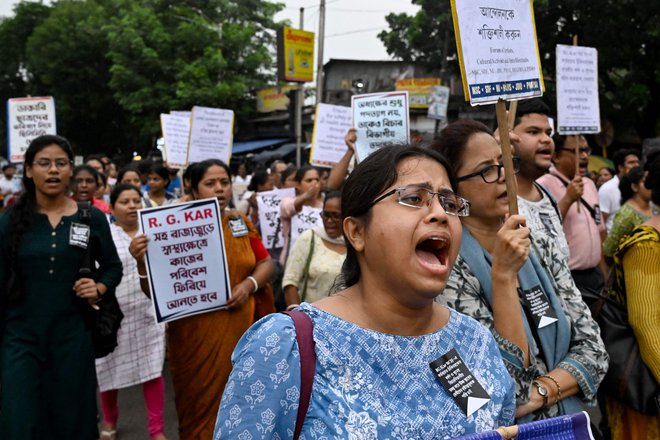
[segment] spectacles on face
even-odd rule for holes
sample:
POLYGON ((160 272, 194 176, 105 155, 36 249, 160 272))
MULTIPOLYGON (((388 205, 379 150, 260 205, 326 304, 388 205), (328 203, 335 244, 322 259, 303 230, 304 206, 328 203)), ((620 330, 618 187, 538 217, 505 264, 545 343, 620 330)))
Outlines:
POLYGON ((32 164, 44 170, 49 170, 52 166, 53 162, 58 170, 62 170, 67 168, 71 165, 71 161, 67 159, 60 159, 52 160, 44 158, 32 162, 32 164))
MULTIPOLYGON (((579 153, 582 154, 587 154, 587 155, 591 154, 592 150, 591 147, 581 147, 583 148, 579 148, 579 153)), ((564 151, 569 152, 574 155, 576 153, 576 149, 570 148, 565 148, 561 151, 564 151)))
POLYGON ((426 188, 415 185, 405 186, 407 187, 396 188, 376 198, 368 207, 372 208, 375 204, 396 193, 398 197, 398 203, 401 205, 419 209, 425 206, 430 207, 434 197, 437 196, 440 204, 447 214, 463 217, 469 215, 470 202, 463 198, 449 191, 433 192, 426 188))
POLYGON ((328 221, 341 222, 341 214, 337 213, 332 213, 324 211, 323 210, 320 214, 320 215, 323 220, 328 221))
MULTIPOLYGON (((457 178, 458 182, 464 181, 470 179, 474 177, 480 176, 485 183, 494 183, 500 180, 504 166, 503 164, 493 164, 485 167, 480 170, 457 178)), ((521 159, 517 156, 513 156, 512 158, 514 173, 518 173, 520 169, 520 165, 521 159)))

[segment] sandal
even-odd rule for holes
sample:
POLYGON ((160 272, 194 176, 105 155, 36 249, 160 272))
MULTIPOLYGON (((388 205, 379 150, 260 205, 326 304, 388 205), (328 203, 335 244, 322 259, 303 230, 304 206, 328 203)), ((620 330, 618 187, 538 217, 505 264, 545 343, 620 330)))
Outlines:
POLYGON ((100 432, 100 440, 105 440, 103 439, 111 440, 115 440, 116 438, 116 430, 114 430, 108 431, 104 430, 100 432))

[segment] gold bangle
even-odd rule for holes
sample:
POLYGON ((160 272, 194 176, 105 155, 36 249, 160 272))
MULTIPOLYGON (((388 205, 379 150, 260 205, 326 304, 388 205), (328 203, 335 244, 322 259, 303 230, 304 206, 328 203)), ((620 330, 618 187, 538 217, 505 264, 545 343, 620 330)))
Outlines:
POLYGON ((549 375, 541 375, 538 377, 542 378, 546 378, 551 380, 555 385, 557 389, 557 394, 556 398, 555 403, 556 405, 559 400, 561 400, 562 393, 561 392, 561 388, 557 380, 551 376, 549 375))

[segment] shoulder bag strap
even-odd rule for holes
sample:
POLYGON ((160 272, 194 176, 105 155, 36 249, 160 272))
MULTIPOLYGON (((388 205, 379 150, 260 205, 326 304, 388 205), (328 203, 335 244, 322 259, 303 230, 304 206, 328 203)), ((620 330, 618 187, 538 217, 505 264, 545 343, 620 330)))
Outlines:
POLYGON ((309 276, 309 270, 314 250, 315 242, 315 234, 312 230, 309 252, 307 257, 305 266, 303 274, 303 285, 302 292, 300 296, 302 302, 304 302, 306 298, 307 287, 309 276))
MULTIPOLYGON (((592 218, 593 218, 597 225, 601 224, 600 209, 592 206, 588 204, 584 198, 580 197, 580 201, 584 207, 588 210, 592 218)), ((558 175, 553 173, 548 173, 560 180, 565 187, 569 187, 568 186, 570 182, 566 182, 563 178, 558 175)))
POLYGON ((304 421, 310 404, 314 378, 316 361, 315 344, 313 337, 313 323, 310 317, 306 313, 298 311, 290 311, 288 312, 280 312, 289 316, 293 319, 300 356, 301 372, 301 384, 300 397, 293 439, 295 440, 299 439, 304 421))

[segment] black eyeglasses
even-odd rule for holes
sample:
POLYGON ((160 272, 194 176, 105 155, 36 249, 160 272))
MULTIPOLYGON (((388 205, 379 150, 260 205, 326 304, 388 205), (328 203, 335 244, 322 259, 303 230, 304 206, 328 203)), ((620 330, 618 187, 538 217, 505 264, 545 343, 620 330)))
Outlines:
MULTIPOLYGON (((485 183, 493 183, 498 181, 501 177, 504 166, 503 164, 496 164, 487 166, 476 172, 462 176, 457 178, 458 182, 464 181, 477 176, 481 176, 485 183)), ((514 155, 512 158, 514 173, 518 173, 520 169, 520 157, 514 155)))
POLYGON ((404 206, 420 209, 425 206, 430 207, 434 196, 437 196, 440 204, 447 214, 463 217, 469 215, 470 202, 450 191, 433 192, 424 187, 413 185, 404 187, 396 188, 376 198, 368 207, 372 208, 375 204, 396 193, 398 197, 398 203, 404 206))
POLYGON ((56 159, 51 161, 50 159, 43 158, 32 162, 33 165, 45 170, 48 170, 52 167, 53 163, 57 169, 62 170, 69 167, 72 162, 67 159, 56 159))
POLYGON ((330 221, 341 222, 342 216, 341 218, 341 214, 337 213, 330 213, 325 211, 321 211, 320 215, 323 220, 330 221))

